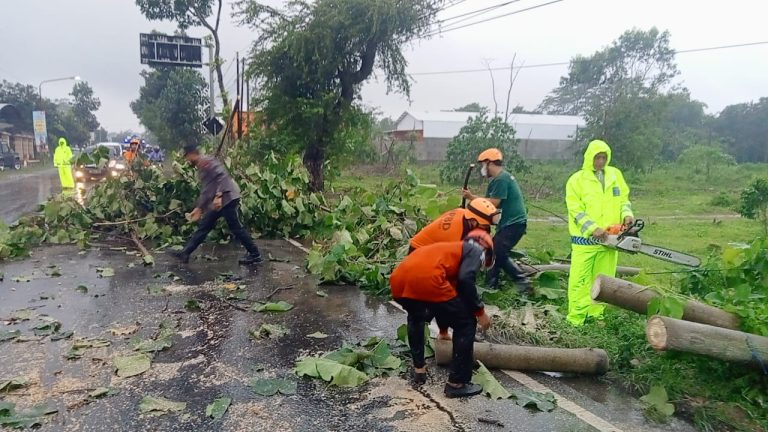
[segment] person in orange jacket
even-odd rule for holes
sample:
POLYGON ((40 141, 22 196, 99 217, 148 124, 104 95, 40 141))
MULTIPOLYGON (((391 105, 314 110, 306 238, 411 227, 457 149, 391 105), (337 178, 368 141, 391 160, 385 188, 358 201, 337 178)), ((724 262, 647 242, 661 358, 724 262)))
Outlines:
POLYGON ((408 340, 414 367, 413 379, 416 384, 426 383, 426 365, 424 357, 424 328, 428 314, 435 316, 437 320, 453 329, 453 355, 450 375, 443 391, 448 398, 473 396, 481 393, 482 387, 471 383, 473 360, 473 347, 477 324, 486 330, 492 325, 478 294, 475 283, 477 273, 483 264, 487 267, 492 266, 494 258, 492 238, 483 229, 474 229, 463 241, 441 242, 418 248, 406 257, 395 269, 390 277, 391 296, 407 311, 408 340))
MULTIPOLYGON (((496 225, 499 221, 501 212, 486 198, 476 198, 469 202, 466 208, 457 208, 444 213, 413 236, 410 241, 410 253, 421 247, 440 242, 460 241, 464 239, 468 233, 477 228, 490 232, 492 225, 496 225)), ((439 330, 438 339, 450 340, 447 327, 442 322, 437 322, 439 330)), ((431 321, 433 317, 427 316, 427 322, 431 321)))

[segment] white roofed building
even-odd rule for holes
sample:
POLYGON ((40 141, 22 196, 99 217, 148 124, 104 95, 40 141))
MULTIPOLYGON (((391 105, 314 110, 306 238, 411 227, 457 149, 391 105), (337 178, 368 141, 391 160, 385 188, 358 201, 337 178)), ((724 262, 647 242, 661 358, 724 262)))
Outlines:
MULTIPOLYGON (((569 159, 574 156, 574 141, 579 128, 584 127, 585 123, 581 117, 575 116, 532 114, 511 114, 508 121, 515 128, 519 152, 523 158, 539 160, 558 160, 569 159)), ((474 112, 443 111, 429 112, 405 111, 396 121, 394 130, 390 132, 390 136, 397 141, 413 143, 417 161, 441 161, 445 159, 448 143, 457 135, 468 120, 479 114, 474 112)))

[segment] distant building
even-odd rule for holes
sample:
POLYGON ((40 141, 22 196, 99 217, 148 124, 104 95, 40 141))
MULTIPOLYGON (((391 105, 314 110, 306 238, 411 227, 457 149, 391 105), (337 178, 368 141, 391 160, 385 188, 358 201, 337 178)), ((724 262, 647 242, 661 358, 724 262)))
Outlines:
MULTIPOLYGON (((508 122, 515 128, 519 152, 523 158, 531 160, 564 160, 573 158, 575 137, 579 128, 584 127, 585 123, 581 117, 573 116, 534 114, 510 114, 508 122)), ((450 111, 428 112, 405 111, 395 122, 395 128, 388 133, 392 139, 406 143, 413 143, 418 161, 443 161, 446 156, 448 144, 468 121, 479 113, 450 111)))

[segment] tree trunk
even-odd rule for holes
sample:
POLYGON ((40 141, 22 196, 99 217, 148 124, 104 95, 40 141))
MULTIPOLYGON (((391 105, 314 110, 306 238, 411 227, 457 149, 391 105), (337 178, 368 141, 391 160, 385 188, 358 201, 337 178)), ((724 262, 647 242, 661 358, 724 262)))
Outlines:
MULTIPOLYGON (((602 375, 608 370, 609 360, 606 352, 601 349, 585 348, 577 349, 549 348, 530 346, 507 345, 484 343, 474 343, 474 358, 484 363, 490 369, 505 369, 527 371, 569 372, 574 373, 602 375)), ((450 363, 452 356, 452 341, 435 340, 435 358, 438 365, 446 365, 450 363)))
POLYGON ((685 321, 656 315, 649 320, 646 325, 646 338, 653 349, 664 351, 669 350, 680 351, 704 355, 728 361, 752 363, 763 368, 768 367, 768 338, 738 331, 702 324, 685 321))
POLYGON ((305 152, 303 158, 303 162, 310 175, 310 180, 309 189, 313 192, 321 192, 324 188, 324 176, 323 167, 325 160, 325 150, 323 146, 316 142, 310 143, 305 152))
MULTIPOLYGON (((570 271, 570 264, 565 263, 561 264, 552 264, 530 265, 522 263, 519 266, 525 271, 531 273, 538 273, 548 271, 561 271, 566 273, 570 271)), ((640 268, 618 266, 617 269, 617 274, 631 276, 638 275, 640 272, 640 268)))
MULTIPOLYGON (((651 300, 660 296, 657 292, 648 287, 600 274, 592 286, 591 295, 593 300, 611 304, 641 314, 646 314, 648 304, 651 300)), ((730 329, 738 329, 740 321, 737 316, 718 308, 694 301, 687 301, 684 305, 683 320, 690 321, 730 329)))
POLYGON ((217 30, 212 32, 214 39, 214 54, 216 65, 216 71, 218 84, 221 97, 224 107, 228 107, 229 103, 224 82, 224 76, 223 76, 221 60, 220 55, 220 41, 219 36, 217 30))

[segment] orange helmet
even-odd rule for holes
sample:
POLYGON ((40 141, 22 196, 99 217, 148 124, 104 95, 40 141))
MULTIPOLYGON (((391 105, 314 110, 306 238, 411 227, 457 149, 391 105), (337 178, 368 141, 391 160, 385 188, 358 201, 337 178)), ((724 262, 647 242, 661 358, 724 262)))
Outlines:
POLYGON ((501 151, 496 148, 489 148, 480 153, 477 160, 479 162, 485 162, 502 161, 503 157, 501 151))
POLYGON ((475 198, 468 204, 467 209, 472 215, 467 218, 474 219, 481 225, 495 225, 499 222, 500 216, 500 212, 487 198, 475 198))
POLYGON ((465 239, 465 241, 476 241, 479 245, 485 249, 485 266, 489 268, 493 266, 495 257, 493 247, 493 241, 490 235, 485 230, 481 229, 474 229, 469 233, 465 239))

